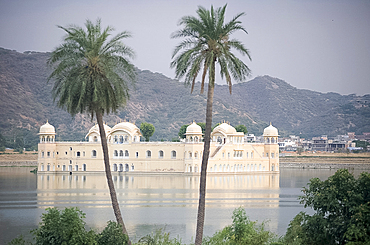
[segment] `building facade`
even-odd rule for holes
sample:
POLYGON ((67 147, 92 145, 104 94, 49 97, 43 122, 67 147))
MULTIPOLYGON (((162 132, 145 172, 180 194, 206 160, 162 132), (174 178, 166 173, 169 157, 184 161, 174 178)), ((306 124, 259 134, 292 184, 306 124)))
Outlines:
MULTIPOLYGON (((139 128, 131 122, 122 122, 112 127, 103 125, 107 136, 111 172, 159 173, 163 172, 174 173, 199 174, 201 165, 204 144, 201 127, 194 122, 187 127, 185 138, 182 142, 141 142, 142 135, 139 128)), ((263 137, 265 142, 259 143, 250 143, 244 141, 244 133, 236 132, 235 128, 227 123, 223 123, 212 130, 211 138, 210 155, 207 168, 207 172, 211 174, 224 173, 271 172, 279 172, 279 161, 278 130, 271 125, 264 129, 263 137)), ((93 126, 86 135, 87 141, 79 142, 59 142, 55 140, 55 128, 47 122, 41 127, 39 132, 40 142, 38 146, 39 153, 38 158, 38 173, 60 173, 67 172, 71 173, 86 172, 104 172, 104 166, 100 135, 98 125, 93 126)))

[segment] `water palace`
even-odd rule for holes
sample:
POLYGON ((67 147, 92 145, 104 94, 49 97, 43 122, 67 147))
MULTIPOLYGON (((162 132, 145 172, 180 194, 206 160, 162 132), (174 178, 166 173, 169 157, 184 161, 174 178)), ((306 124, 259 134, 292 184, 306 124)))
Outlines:
MULTIPOLYGON (((199 174, 204 144, 201 127, 194 122, 187 127, 184 140, 180 142, 141 142, 142 135, 139 128, 131 122, 122 122, 117 124, 112 128, 104 124, 104 128, 107 136, 110 164, 112 172, 159 173, 172 173, 199 174)), ((212 130, 211 137, 210 154, 207 170, 208 174, 227 173, 253 173, 260 172, 275 173, 279 172, 279 159, 278 130, 271 125, 265 128, 263 132, 264 143, 252 143, 244 141, 244 133, 238 132, 229 123, 223 123, 212 130)), ((77 142, 59 142, 55 140, 55 128, 48 122, 40 127, 39 135, 40 139, 38 146, 39 151, 38 160, 38 173, 60 173, 67 172, 71 173, 86 172, 104 172, 103 156, 98 125, 93 126, 86 135, 87 141, 77 142)))

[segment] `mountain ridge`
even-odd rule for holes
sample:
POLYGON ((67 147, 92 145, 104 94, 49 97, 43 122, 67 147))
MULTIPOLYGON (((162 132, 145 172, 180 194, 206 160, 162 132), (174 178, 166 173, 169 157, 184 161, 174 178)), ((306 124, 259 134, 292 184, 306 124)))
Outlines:
MULTIPOLYGON (((324 134, 333 136, 350 132, 355 132, 359 134, 370 131, 370 110, 369 105, 370 95, 358 96, 353 94, 347 95, 341 95, 337 93, 322 93, 294 87, 283 80, 266 75, 257 77, 249 81, 233 84, 232 95, 229 94, 228 86, 215 84, 215 88, 213 112, 213 124, 226 120, 235 126, 239 124, 246 125, 250 133, 261 134, 264 128, 271 122, 278 128, 281 135, 297 134, 306 137, 318 136, 324 134)), ((23 141, 38 142, 37 133, 41 125, 48 121, 56 127, 58 140, 83 140, 90 127, 95 124, 87 114, 78 114, 73 118, 66 112, 55 106, 51 97, 52 83, 47 83, 47 77, 50 71, 45 64, 50 53, 32 52, 18 53, 18 52, 0 48, 0 132, 8 138, 23 137, 23 141)), ((190 89, 181 82, 167 77, 162 74, 137 69, 138 79, 136 86, 136 90, 132 89, 130 93, 130 99, 124 108, 119 109, 117 113, 103 117, 110 127, 122 119, 136 122, 137 127, 142 122, 152 123, 157 129, 151 140, 170 140, 177 137, 177 132, 183 124, 189 124, 194 120, 198 122, 205 122, 206 93, 200 94, 200 83, 196 83, 194 92, 190 94, 190 89)))

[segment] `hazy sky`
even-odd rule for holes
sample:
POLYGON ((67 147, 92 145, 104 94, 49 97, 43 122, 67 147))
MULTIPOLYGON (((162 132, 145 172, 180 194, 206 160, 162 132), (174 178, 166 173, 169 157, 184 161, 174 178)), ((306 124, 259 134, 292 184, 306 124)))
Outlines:
POLYGON ((237 0, 223 1, 219 0, 209 1, 180 0, 164 1, 147 0, 123 1, 65 0, 61 1, 39 0, 0 0, 0 47, 20 51, 50 51, 61 43, 64 31, 56 27, 58 25, 65 26, 72 24, 83 26, 86 19, 95 20, 100 16, 103 26, 111 25, 118 31, 130 31, 134 36, 125 42, 135 50, 137 56, 133 63, 140 69, 161 73, 174 79, 174 72, 169 66, 173 49, 181 41, 169 38, 172 33, 180 28, 176 25, 183 15, 194 15, 198 5, 209 8, 212 3, 216 8, 228 3, 225 20, 229 20, 239 12, 247 13, 241 20, 248 33, 236 35, 251 52, 252 62, 244 59, 253 72, 252 77, 268 75, 282 79, 296 87, 323 92, 337 92, 341 94, 355 93, 361 95, 370 93, 370 0, 263 0, 257 1, 237 0))

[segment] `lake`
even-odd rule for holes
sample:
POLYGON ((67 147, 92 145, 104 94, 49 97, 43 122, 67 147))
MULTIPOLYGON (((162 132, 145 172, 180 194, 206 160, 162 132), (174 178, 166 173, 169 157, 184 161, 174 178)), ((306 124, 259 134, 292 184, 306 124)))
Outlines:
MULTIPOLYGON (((101 231, 108 220, 115 220, 106 181, 105 174, 38 174, 29 173, 32 168, 22 167, 0 167, 0 244, 7 243, 19 234, 28 235, 30 230, 36 228, 40 220, 41 214, 49 207, 79 207, 86 215, 86 222, 88 227, 101 231)), ((301 192, 301 188, 307 184, 311 178, 316 177, 324 179, 334 174, 336 170, 332 169, 296 169, 280 168, 280 174, 213 175, 208 175, 207 180, 206 214, 204 232, 205 236, 210 235, 228 225, 232 222, 232 213, 235 208, 243 206, 251 220, 268 221, 267 228, 280 235, 285 234, 288 224, 301 210, 312 214, 312 210, 304 209, 297 199, 301 192)), ((121 174, 113 176, 119 202, 126 227, 132 240, 136 241, 141 237, 163 227, 174 237, 179 236, 184 243, 189 243, 195 239, 199 181, 199 176, 195 176, 175 174, 151 174, 140 175, 119 173, 121 174)), ((354 170, 355 176, 361 172, 354 170)))

